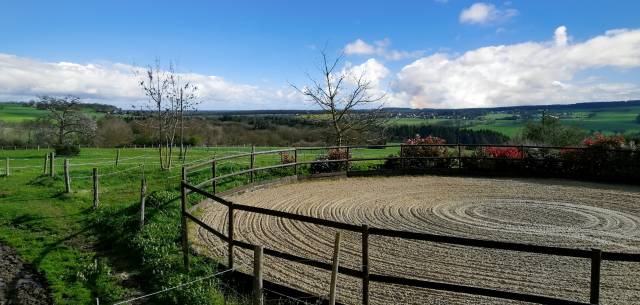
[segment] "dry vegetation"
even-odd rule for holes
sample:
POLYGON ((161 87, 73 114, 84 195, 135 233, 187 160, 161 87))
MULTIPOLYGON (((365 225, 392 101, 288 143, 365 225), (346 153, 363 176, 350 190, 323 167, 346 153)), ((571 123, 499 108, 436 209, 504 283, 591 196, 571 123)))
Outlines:
MULTIPOLYGON (((640 198, 640 188, 550 180, 425 177, 394 177, 390 178, 356 178, 333 180, 320 180, 283 185, 232 196, 231 201, 357 224, 366 223, 370 226, 467 237, 579 248, 600 248, 604 250, 640 253, 640 213, 637 208, 640 198)), ((371 236, 371 272, 376 273, 433 280, 519 292, 547 295, 588 302, 589 280, 589 260, 455 246, 371 236)), ((334 231, 323 227, 237 211, 235 238, 309 258, 330 262, 334 231)), ((414 289, 371 283, 372 304, 523 304, 494 299, 457 294, 414 289)), ((602 273, 602 304, 640 304, 640 263, 616 263, 604 261, 602 273)), ((267 257, 264 268, 268 279, 320 295, 328 294, 329 273, 301 265, 267 257)), ((353 233, 343 234, 343 251, 341 260, 346 267, 360 269, 360 235, 353 233)), ((194 242, 200 251, 223 258, 227 256, 224 243, 200 228, 194 242)), ((339 280, 339 301, 357 305, 360 301, 360 280, 342 275, 339 280)), ((216 204, 204 204, 201 218, 221 231, 225 228, 226 209, 216 204)), ((238 262, 251 264, 251 253, 236 249, 238 262)))

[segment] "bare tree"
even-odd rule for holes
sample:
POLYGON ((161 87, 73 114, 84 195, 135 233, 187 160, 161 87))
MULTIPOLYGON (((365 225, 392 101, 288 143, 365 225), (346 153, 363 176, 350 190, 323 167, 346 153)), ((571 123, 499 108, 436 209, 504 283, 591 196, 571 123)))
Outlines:
POLYGON ((151 117, 145 122, 150 122, 150 126, 154 127, 157 137, 157 141, 160 165, 162 169, 169 169, 171 166, 172 150, 175 131, 175 109, 169 99, 166 98, 169 93, 171 78, 171 72, 162 69, 159 60, 156 61, 154 66, 149 65, 143 73, 138 74, 139 78, 139 85, 142 89, 148 98, 147 110, 151 111, 151 117))
POLYGON ((371 82, 366 76, 366 70, 359 74, 347 69, 338 70, 343 58, 343 53, 334 59, 330 59, 324 49, 321 53, 322 59, 320 68, 321 78, 317 79, 307 75, 312 84, 302 87, 291 84, 291 86, 322 109, 329 117, 334 140, 336 145, 341 146, 347 141, 354 140, 358 137, 366 137, 365 141, 377 140, 375 134, 382 126, 382 120, 381 101, 385 98, 384 94, 372 95, 373 87, 371 82))
POLYGON ((169 79, 170 87, 168 95, 176 112, 177 121, 179 122, 180 136, 180 151, 179 156, 184 163, 185 154, 184 147, 184 115, 185 111, 194 110, 198 103, 197 98, 198 90, 198 86, 189 81, 183 79, 179 74, 171 73, 169 79))
POLYGON ((167 69, 162 69, 160 62, 156 60, 155 66, 148 66, 145 72, 140 79, 139 84, 149 99, 147 108, 151 113, 150 124, 156 131, 158 142, 158 152, 162 169, 170 169, 172 165, 173 149, 175 145, 176 134, 179 127, 180 133, 180 153, 181 159, 184 155, 184 115, 185 111, 195 109, 198 87, 190 81, 184 80, 180 74, 175 72, 174 67, 171 63, 167 69))
POLYGON ((80 105, 80 98, 75 96, 56 97, 48 96, 41 96, 39 102, 40 105, 49 111, 49 118, 51 119, 57 138, 57 144, 63 144, 70 141, 72 135, 90 137, 96 132, 96 122, 91 118, 82 112, 80 105))

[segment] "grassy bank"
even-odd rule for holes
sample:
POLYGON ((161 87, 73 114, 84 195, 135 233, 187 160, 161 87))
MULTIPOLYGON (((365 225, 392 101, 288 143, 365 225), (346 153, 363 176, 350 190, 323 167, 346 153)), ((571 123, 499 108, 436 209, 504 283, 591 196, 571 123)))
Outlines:
MULTIPOLYGON (((10 157, 10 177, 0 177, 0 241, 17 249, 21 256, 43 273, 50 284, 56 304, 95 304, 95 298, 100 298, 102 304, 109 304, 122 299, 139 295, 143 291, 154 291, 215 272, 215 263, 196 260, 190 273, 185 273, 180 264, 181 254, 176 241, 179 237, 178 223, 178 202, 168 200, 174 195, 179 181, 179 165, 169 171, 158 170, 155 151, 139 149, 122 150, 119 165, 115 166, 116 149, 83 149, 79 156, 71 158, 72 193, 63 193, 62 158, 57 158, 55 179, 42 175, 44 150, 28 150, 0 151, 0 160, 10 157), (147 224, 143 230, 139 230, 139 193, 142 170, 141 163, 144 167, 150 193, 157 192, 150 197, 147 212, 147 224), (100 208, 95 212, 92 207, 91 171, 94 166, 100 169, 100 208)), ((219 304, 222 299, 214 281, 204 281, 188 288, 164 294, 154 299, 157 304, 219 304)), ((245 148, 195 149, 189 152, 187 162, 243 150, 245 148)))

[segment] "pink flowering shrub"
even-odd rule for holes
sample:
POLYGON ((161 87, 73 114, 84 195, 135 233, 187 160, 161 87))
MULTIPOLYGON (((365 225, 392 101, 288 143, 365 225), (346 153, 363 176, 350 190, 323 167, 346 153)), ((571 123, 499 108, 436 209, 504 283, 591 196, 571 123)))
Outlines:
POLYGON ((437 137, 431 136, 422 137, 418 135, 415 138, 407 139, 401 149, 401 157, 406 158, 402 161, 387 165, 393 167, 404 166, 406 168, 421 170, 431 168, 447 168, 451 166, 451 159, 448 159, 449 155, 447 147, 442 145, 447 144, 444 139, 437 137))
POLYGON ((596 133, 594 136, 585 138, 582 143, 585 147, 590 148, 613 149, 620 149, 624 146, 625 142, 624 137, 620 135, 606 136, 600 133, 596 133))
POLYGON ((514 147, 483 147, 483 151, 485 155, 493 158, 512 159, 521 159, 525 157, 525 153, 518 148, 514 147))

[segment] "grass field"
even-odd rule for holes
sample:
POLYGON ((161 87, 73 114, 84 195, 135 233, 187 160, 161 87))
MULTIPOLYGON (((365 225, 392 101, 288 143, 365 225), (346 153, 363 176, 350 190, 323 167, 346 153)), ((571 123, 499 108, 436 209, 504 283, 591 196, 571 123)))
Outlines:
MULTIPOLYGON (((47 116, 48 112, 46 110, 42 110, 20 104, 12 103, 0 103, 0 121, 16 123, 21 122, 32 120, 47 116)), ((105 114, 96 112, 88 108, 83 109, 83 111, 86 114, 96 119, 101 118, 105 114)))
MULTIPOLYGON (((56 304, 95 304, 94 298, 99 297, 102 304, 109 304, 127 297, 139 295, 143 291, 154 291, 214 272, 216 265, 196 258, 191 273, 183 272, 179 244, 179 213, 178 191, 181 162, 176 159, 172 171, 162 171, 158 168, 157 151, 153 149, 122 149, 119 165, 115 166, 116 149, 83 148, 80 155, 70 158, 71 194, 64 193, 62 157, 55 158, 56 179, 43 176, 45 150, 0 150, 0 241, 16 249, 22 257, 43 273, 50 284, 56 304), (162 200, 148 198, 147 223, 144 230, 139 231, 139 193, 143 165, 150 193, 155 191, 162 200), (92 170, 96 166, 100 175, 100 206, 96 212, 92 207, 92 170), (10 176, 4 176, 4 161, 9 158, 10 176)), ((223 304, 223 299, 214 281, 152 298, 152 304, 223 304)), ((216 148, 193 148, 188 152, 186 164, 197 163, 214 157, 249 152, 250 147, 220 147, 216 148)), ((219 175, 249 167, 249 156, 218 163, 219 175)), ((388 149, 352 150, 355 157, 384 156, 397 152, 397 147, 388 149)), ((281 161, 278 153, 256 156, 256 166, 274 165, 281 161)), ((244 183, 249 178, 241 176, 222 181, 219 186, 220 191, 244 183)), ((312 160, 325 150, 318 150, 299 153, 299 160, 312 160)), ((210 176, 209 166, 190 175, 206 179, 210 176)), ((258 178, 269 178, 270 172, 259 173, 258 178)), ((275 147, 259 147, 258 150, 271 150, 275 147)), ((234 298, 226 299, 227 304, 234 304, 234 298)))

